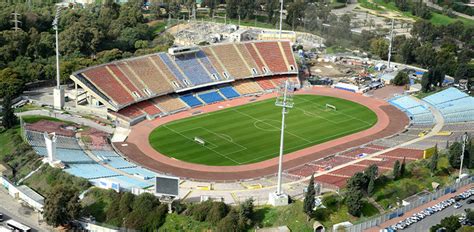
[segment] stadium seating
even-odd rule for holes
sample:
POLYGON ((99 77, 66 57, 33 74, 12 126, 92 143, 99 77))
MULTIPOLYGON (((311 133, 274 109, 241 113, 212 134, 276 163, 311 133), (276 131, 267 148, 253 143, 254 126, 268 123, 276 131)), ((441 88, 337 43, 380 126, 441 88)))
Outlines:
POLYGON ((181 100, 182 100, 191 107, 194 107, 202 105, 203 103, 193 95, 191 94, 186 94, 188 95, 184 95, 180 96, 181 100))
POLYGON ((144 178, 145 179, 153 178, 158 175, 157 174, 146 169, 139 167, 135 167, 131 168, 126 168, 120 169, 120 170, 125 172, 131 175, 140 176, 144 178))
POLYGON ((223 75, 224 72, 227 72, 227 75, 229 75, 231 79, 232 78, 230 73, 226 70, 221 61, 215 54, 215 53, 211 48, 210 46, 206 47, 202 47, 201 50, 207 57, 210 63, 213 64, 216 70, 220 75, 221 73, 221 77, 225 78, 223 75))
POLYGON ((146 95, 144 92, 136 87, 115 64, 110 64, 112 65, 107 65, 106 68, 109 69, 110 73, 116 77, 129 91, 134 92, 140 97, 145 97, 146 95))
POLYGON ((163 63, 163 62, 158 55, 152 55, 154 56, 150 56, 149 58, 161 71, 166 79, 168 79, 172 84, 173 88, 177 89, 181 89, 188 85, 186 85, 186 84, 179 79, 174 76, 172 72, 168 69, 165 63, 163 63))
POLYGON ((76 176, 81 177, 88 179, 95 179, 109 177, 120 176, 120 174, 99 164, 71 164, 67 169, 66 167, 65 171, 71 174, 76 176))
POLYGON ((259 79, 255 81, 265 90, 271 90, 276 88, 276 87, 270 79, 262 78, 259 79))
POLYGON ((243 80, 245 81, 240 81, 233 84, 236 90, 243 95, 252 94, 263 92, 263 90, 256 82, 249 80, 243 80))
POLYGON ((127 60, 127 61, 134 72, 148 87, 153 93, 157 94, 168 93, 174 91, 174 89, 168 82, 165 77, 161 75, 159 71, 147 57, 140 57, 142 58, 127 60))
POLYGON ((56 151, 56 159, 68 164, 74 163, 75 164, 91 163, 95 163, 95 161, 90 158, 83 150, 71 149, 57 148, 56 151))
POLYGON ((103 180, 110 181, 110 182, 119 184, 121 188, 131 189, 132 188, 146 188, 151 186, 155 184, 151 181, 139 180, 138 179, 125 176, 115 176, 117 177, 112 177, 100 179, 103 180))
POLYGON ((271 42, 257 42, 259 43, 255 43, 255 45, 268 67, 273 73, 277 73, 288 72, 288 67, 285 63, 285 60, 283 60, 287 58, 282 56, 282 50, 278 44, 279 43, 271 42))
POLYGON ((153 101, 158 105, 164 110, 170 113, 176 112, 185 109, 189 107, 183 103, 179 98, 170 96, 169 95, 165 95, 154 99, 153 101))
POLYGON ((227 86, 219 88, 219 92, 223 95, 228 99, 230 99, 235 98, 240 96, 240 95, 235 89, 230 86, 227 86))
POLYGON ((447 89, 442 91, 423 98, 423 100, 435 106, 441 105, 444 103, 467 97, 468 95, 464 93, 453 87, 447 89))
POLYGON ((465 122, 474 121, 474 98, 469 96, 455 88, 452 87, 447 89, 424 98, 423 100, 431 104, 440 111, 444 118, 446 123, 465 122))
POLYGON ((182 83, 185 85, 183 86, 191 86, 195 83, 190 82, 180 71, 178 68, 171 59, 168 54, 162 53, 160 53, 158 54, 161 59, 161 60, 168 68, 175 77, 176 78, 182 83))
POLYGON ((238 79, 247 77, 252 76, 251 70, 243 67, 246 67, 244 60, 241 59, 236 50, 232 44, 227 44, 219 46, 213 47, 209 47, 207 54, 212 59, 220 60, 225 68, 233 78, 238 79), (210 55, 213 51, 216 56, 210 55), (228 54, 236 54, 235 56, 231 56, 228 54))
POLYGON ((176 56, 175 58, 175 62, 188 78, 194 85, 200 85, 208 83, 213 82, 209 75, 196 59, 194 54, 190 54, 188 55, 184 55, 176 56))
POLYGON ((136 104, 137 107, 148 114, 148 115, 152 116, 156 116, 162 113, 160 109, 152 102, 150 100, 146 100, 136 104))
POLYGON ((134 98, 128 93, 109 72, 104 66, 100 66, 102 67, 97 67, 93 69, 86 70, 83 74, 92 82, 102 90, 104 94, 107 94, 110 99, 116 102, 121 105, 133 102, 134 98))
MULTIPOLYGON (((245 46, 250 55, 255 62, 258 68, 258 70, 261 70, 260 73, 264 73, 262 69, 264 68, 262 67, 266 67, 266 66, 260 58, 260 57, 257 50, 254 48, 254 44, 250 43, 246 43, 245 46)), ((269 69, 268 71, 270 71, 269 69)))
POLYGON ((132 70, 130 66, 127 62, 117 62, 115 64, 118 70, 119 70, 125 75, 128 80, 132 83, 142 92, 143 96, 147 96, 148 94, 147 95, 144 91, 144 89, 150 89, 140 78, 140 77, 135 75, 132 71, 132 70))
POLYGON ((122 109, 117 112, 118 114, 126 117, 132 120, 145 116, 145 113, 141 110, 135 105, 131 105, 127 107, 122 109))
MULTIPOLYGON (((59 135, 57 135, 56 146, 58 148, 76 149, 80 149, 80 147, 78 143, 76 138, 72 137, 68 137, 59 135)), ((31 146, 36 146, 45 147, 45 141, 43 133, 34 131, 26 130, 25 132, 26 138, 28 142, 31 146)))
POLYGON ((281 45, 283 49, 283 51, 289 64, 289 65, 293 65, 296 69, 297 65, 294 58, 292 51, 292 49, 289 42, 280 42, 281 45))
POLYGON ((207 71, 207 72, 211 74, 215 74, 219 81, 220 80, 226 79, 221 76, 221 75, 216 69, 210 62, 210 61, 206 55, 203 51, 200 51, 195 54, 197 59, 198 59, 207 71))
MULTIPOLYGON (((252 70, 253 67, 257 72, 257 74, 263 74, 262 67, 258 65, 254 59, 253 58, 246 46, 243 44, 234 44, 235 47, 239 54, 241 54, 243 58, 252 70)), ((251 75, 255 75, 253 72, 251 75)))
POLYGON ((388 102, 406 113, 411 120, 414 124, 425 125, 432 125, 434 122, 434 117, 429 109, 425 106, 420 103, 409 96, 402 96, 400 97, 396 97, 389 100, 388 102))
POLYGON ((205 103, 210 104, 221 101, 225 100, 224 99, 220 94, 214 91, 209 91, 211 92, 200 93, 198 94, 199 98, 203 100, 205 103))

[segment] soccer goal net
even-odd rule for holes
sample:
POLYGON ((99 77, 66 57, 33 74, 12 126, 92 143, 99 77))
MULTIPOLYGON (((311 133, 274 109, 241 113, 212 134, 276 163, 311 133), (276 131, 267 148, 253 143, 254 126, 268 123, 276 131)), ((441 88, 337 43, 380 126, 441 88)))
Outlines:
POLYGON ((336 111, 337 109, 334 105, 328 104, 326 104, 326 110, 332 110, 336 111))
POLYGON ((202 139, 198 137, 194 137, 194 141, 199 144, 201 145, 205 145, 205 141, 202 139))

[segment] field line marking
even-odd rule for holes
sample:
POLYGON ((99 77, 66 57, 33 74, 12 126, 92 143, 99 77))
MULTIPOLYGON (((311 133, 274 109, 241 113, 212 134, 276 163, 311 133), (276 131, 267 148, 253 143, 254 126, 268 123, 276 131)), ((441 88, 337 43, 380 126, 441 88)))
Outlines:
MULTIPOLYGON (((355 128, 351 130, 346 131, 336 134, 332 135, 319 139, 306 143, 297 145, 289 148, 284 148, 284 151, 293 149, 305 146, 312 143, 328 139, 329 138, 338 136, 347 132, 350 132, 358 130, 363 128, 366 126, 362 126, 362 127, 355 128)), ((267 155, 261 156, 260 156, 257 158, 249 160, 243 163, 248 163, 258 159, 265 158, 271 156, 277 155, 280 153, 278 152, 274 153, 272 153, 267 155)))
MULTIPOLYGON (((259 121, 266 124, 271 126, 272 127, 277 128, 279 132, 281 129, 278 127, 276 127, 271 124, 265 122, 264 120, 258 119, 252 116, 234 109, 234 111, 235 111, 241 114, 251 118, 257 121, 259 121)), ((310 140, 308 140, 305 138, 292 133, 287 130, 285 130, 285 133, 287 133, 294 136, 307 142, 310 142, 310 140)))
MULTIPOLYGON (((206 129, 202 127, 195 127, 190 129, 189 129, 178 132, 178 133, 182 133, 181 134, 189 131, 193 131, 199 129, 206 129)), ((218 147, 218 145, 212 143, 212 142, 205 140, 205 142, 210 144, 210 146, 211 144, 213 149, 218 147)), ((194 139, 192 138, 187 137, 189 136, 184 136, 190 140, 194 141, 194 139)), ((168 129, 170 129, 169 127, 168 129)))
POLYGON ((303 112, 303 114, 304 114, 308 116, 318 117, 324 120, 326 120, 331 123, 336 124, 338 123, 334 121, 333 121, 321 116, 316 114, 316 113, 311 112, 304 109, 302 109, 298 107, 294 108, 303 112))
MULTIPOLYGON (((337 114, 341 115, 346 116, 359 121, 364 123, 368 125, 372 125, 372 124, 366 121, 355 117, 344 113, 342 113, 336 110, 336 111, 333 112, 336 114, 337 114)), ((308 102, 312 104, 317 105, 323 107, 323 105, 307 100, 302 98, 301 100, 308 102)), ((358 102, 357 104, 359 104, 358 102)))
MULTIPOLYGON (((238 164, 243 164, 239 162, 238 162, 231 158, 225 155, 220 153, 221 152, 216 151, 213 149, 203 146, 203 147, 220 155, 225 158, 238 164)), ((170 128, 165 125, 164 126, 164 127, 170 130, 179 135, 183 136, 184 138, 191 139, 186 136, 182 134, 181 133, 176 131, 171 128, 170 128)))
POLYGON ((242 148, 244 149, 242 150, 244 150, 248 149, 244 146, 234 142, 226 139, 226 138, 221 135, 219 135, 219 134, 212 131, 206 128, 200 127, 203 129, 211 133, 212 133, 217 136, 224 140, 228 141, 229 142, 242 148))

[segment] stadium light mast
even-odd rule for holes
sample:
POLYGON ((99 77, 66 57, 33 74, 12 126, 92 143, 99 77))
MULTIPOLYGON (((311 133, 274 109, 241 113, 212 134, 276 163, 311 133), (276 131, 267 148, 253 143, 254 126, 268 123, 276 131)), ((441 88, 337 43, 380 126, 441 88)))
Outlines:
POLYGON ((393 36, 394 24, 394 20, 392 17, 391 25, 391 29, 389 41, 390 41, 389 45, 388 58, 388 69, 390 69, 391 59, 392 46, 393 36))
POLYGON ((463 166, 463 162, 465 153, 466 145, 468 139, 468 135, 467 132, 465 132, 462 137, 463 142, 462 147, 462 153, 460 158, 461 160, 459 172, 458 181, 461 181, 462 172, 463 166))
POLYGON ((59 19, 61 8, 62 7, 58 7, 56 11, 56 14, 52 24, 55 31, 55 38, 56 48, 55 46, 56 52, 56 79, 57 81, 56 86, 53 93, 54 97, 54 104, 53 104, 55 109, 62 109, 64 105, 64 90, 60 85, 60 77, 59 56, 59 48, 58 29, 59 19))
POLYGON ((280 15, 279 30, 279 39, 283 38, 282 37, 282 26, 283 10, 283 6, 284 2, 283 1, 285 0, 280 0, 280 15))
POLYGON ((269 200, 272 205, 276 206, 287 205, 288 203, 288 195, 284 194, 282 190, 282 166, 284 147, 284 141, 285 119, 285 115, 288 114, 288 110, 293 107, 294 103, 293 102, 293 88, 289 80, 286 80, 284 84, 280 89, 280 93, 276 100, 275 105, 282 108, 282 120, 281 124, 280 145, 279 155, 278 174, 277 191, 270 193, 269 200))

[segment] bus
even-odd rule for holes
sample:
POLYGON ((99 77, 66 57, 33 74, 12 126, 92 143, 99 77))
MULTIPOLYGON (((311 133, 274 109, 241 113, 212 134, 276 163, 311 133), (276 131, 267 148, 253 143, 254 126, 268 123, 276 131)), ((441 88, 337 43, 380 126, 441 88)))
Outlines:
POLYGON ((27 226, 11 219, 5 222, 5 224, 8 228, 14 230, 12 231, 25 232, 30 232, 31 230, 32 229, 27 226))

